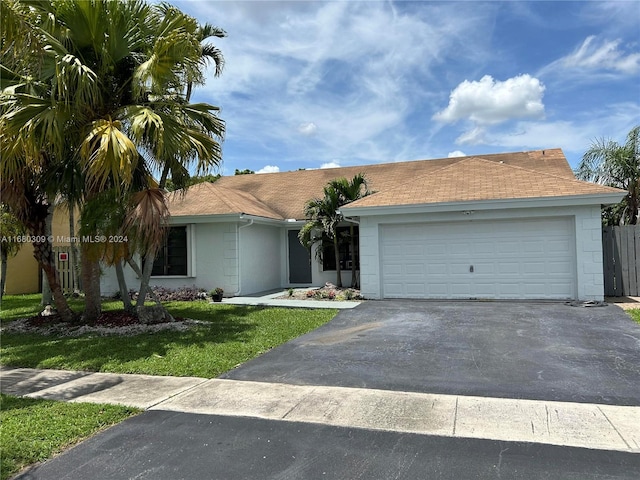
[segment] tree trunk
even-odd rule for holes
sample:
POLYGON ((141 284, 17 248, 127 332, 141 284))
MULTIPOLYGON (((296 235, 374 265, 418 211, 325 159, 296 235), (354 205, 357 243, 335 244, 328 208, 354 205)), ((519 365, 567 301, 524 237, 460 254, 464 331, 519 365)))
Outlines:
POLYGON ((0 279, 0 301, 3 297, 6 283, 7 265, 8 257, 7 253, 4 249, 0 249, 0 257, 1 262, 0 273, 1 278, 0 279))
MULTIPOLYGON (((143 273, 140 268, 134 260, 130 257, 126 259, 126 261, 139 278, 143 278, 143 273)), ((158 298, 153 291, 153 290, 147 287, 147 293, 156 304, 162 305, 161 301, 158 298)))
POLYGON ((95 322, 101 313, 100 276, 100 267, 99 260, 94 260, 88 249, 89 244, 81 244, 81 277, 85 298, 85 307, 82 316, 83 322, 95 322))
MULTIPOLYGON (((137 273, 140 279, 140 284, 138 298, 136 302, 136 307, 142 307, 146 298, 147 292, 151 292, 152 299, 159 305, 161 305, 161 303, 154 295, 149 288, 150 279, 153 267, 153 262, 155 258, 155 253, 146 252, 147 258, 148 261, 143 264, 143 268, 141 272, 137 273)), ((165 188, 170 168, 169 163, 165 163, 158 186, 161 190, 165 188)), ((166 313, 170 315, 166 310, 165 308, 166 313)), ((130 261, 130 266, 132 261, 130 261)))
POLYGON ((336 281, 336 286, 342 288, 341 272, 340 257, 338 237, 337 233, 333 239, 335 255, 336 263, 336 276, 337 274, 336 281))
MULTIPOLYGON (((46 275, 44 271, 42 273, 42 290, 41 305, 44 306, 50 305, 52 303, 52 291, 46 275)), ((47 215, 45 220, 44 233, 49 238, 52 234, 53 210, 53 202, 49 201, 47 209, 47 215)))
POLYGON ((50 285, 48 281, 46 273, 43 268, 40 273, 42 278, 42 291, 40 304, 43 306, 50 305, 53 301, 53 297, 50 285))
POLYGON ((139 293, 136 305, 138 307, 143 306, 146 298, 147 291, 149 290, 149 286, 150 278, 153 267, 153 260, 152 256, 148 256, 146 260, 143 265, 141 281, 140 286, 139 293))
MULTIPOLYGON (((57 312, 65 322, 75 322, 76 316, 70 308, 62 291, 62 285, 60 281, 51 244, 48 239, 43 242, 33 242, 34 256, 43 270, 47 281, 53 295, 53 301, 57 312)), ((39 234, 33 231, 34 236, 40 237, 44 236, 42 232, 39 234)))
POLYGON ((130 312, 134 310, 128 290, 124 276, 123 265, 121 261, 117 261, 115 265, 116 274, 118 282, 121 297, 123 304, 124 310, 130 312))
POLYGON ((71 240, 70 247, 71 278, 72 282, 72 290, 81 290, 81 286, 79 281, 79 277, 78 250, 76 244, 74 240, 75 236, 75 206, 69 205, 69 228, 71 240))
POLYGON ((351 288, 358 288, 358 284, 356 274, 357 269, 356 268, 355 244, 354 226, 350 224, 350 233, 351 255, 352 271, 351 288))
POLYGON ((62 287, 56 265, 52 245, 50 241, 50 222, 49 225, 49 233, 47 233, 47 223, 51 221, 50 215, 39 215, 34 215, 24 222, 26 228, 30 235, 45 241, 33 242, 34 257, 43 271, 47 282, 53 295, 53 302, 58 313, 64 322, 74 322, 77 318, 75 314, 70 308, 62 291, 62 287))

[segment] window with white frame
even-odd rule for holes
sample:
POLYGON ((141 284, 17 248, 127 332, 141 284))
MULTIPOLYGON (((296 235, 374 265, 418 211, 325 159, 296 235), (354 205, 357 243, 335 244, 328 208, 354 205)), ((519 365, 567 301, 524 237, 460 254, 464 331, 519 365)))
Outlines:
POLYGON ((152 272, 152 276, 184 276, 188 275, 188 235, 186 226, 171 226, 165 238, 162 246, 159 250, 154 261, 152 272))

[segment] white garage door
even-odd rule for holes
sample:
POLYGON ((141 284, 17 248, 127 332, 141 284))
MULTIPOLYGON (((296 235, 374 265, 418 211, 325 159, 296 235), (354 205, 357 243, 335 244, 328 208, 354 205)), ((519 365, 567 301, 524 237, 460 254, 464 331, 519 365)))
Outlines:
POLYGON ((381 227, 382 287, 383 298, 438 298, 543 299, 573 299, 576 294, 575 251, 574 229, 570 218, 556 218, 514 221, 477 221, 453 223, 386 225, 381 227))

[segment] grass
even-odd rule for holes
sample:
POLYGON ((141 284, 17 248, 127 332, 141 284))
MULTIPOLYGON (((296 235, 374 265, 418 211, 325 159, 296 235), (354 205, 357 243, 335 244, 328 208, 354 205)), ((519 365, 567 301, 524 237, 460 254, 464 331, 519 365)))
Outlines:
MULTIPOLYGON (((0 349, 0 364, 14 366, 160 375, 214 377, 270 349, 326 323, 336 314, 337 310, 311 310, 214 305, 201 301, 191 302, 167 302, 166 306, 173 316, 190 318, 207 322, 186 332, 162 332, 129 336, 98 337, 89 335, 77 338, 3 333, 0 349)), ((0 422, 2 453, 1 480, 9 478, 27 465, 44 460, 100 430, 116 423, 136 413, 136 409, 116 406, 74 403, 66 403, 0 395, 0 422)), ((39 294, 18 296, 4 296, 0 311, 0 321, 4 323, 35 315, 41 311, 39 294)), ((120 310, 123 304, 117 301, 104 301, 102 310, 120 310)), ((82 300, 72 299, 69 304, 76 311, 82 310, 82 300)))
POLYGON ((634 321, 640 324, 640 309, 630 309, 632 310, 627 310, 627 312, 631 317, 634 321))
MULTIPOLYGON (((87 336, 72 338, 26 334, 3 333, 0 349, 0 364, 11 366, 123 373, 140 373, 156 375, 215 377, 278 345, 312 330, 329 321, 336 314, 337 310, 311 310, 213 305, 203 301, 190 302, 167 302, 166 306, 173 316, 204 320, 205 324, 183 332, 168 331, 130 336, 111 336, 107 337, 87 336)), ((3 323, 38 312, 37 296, 29 296, 36 306, 31 305, 23 296, 5 296, 2 306, 3 323)), ((103 303, 104 310, 121 308, 121 302, 113 301, 103 303)))
POLYGON ((68 403, 27 398, 17 398, 0 393, 0 437, 2 448, 2 462, 0 478, 4 480, 14 475, 27 465, 42 461, 99 431, 139 412, 137 409, 119 406, 81 403, 68 403))
MULTIPOLYGON (((0 321, 3 323, 10 321, 33 316, 39 314, 43 308, 40 304, 41 294, 29 294, 25 295, 4 295, 0 309, 0 321)), ((102 302, 102 307, 104 311, 122 310, 122 302, 114 300, 108 300, 102 302)), ((71 309, 77 312, 81 312, 85 303, 79 298, 69 298, 68 302, 71 309)))

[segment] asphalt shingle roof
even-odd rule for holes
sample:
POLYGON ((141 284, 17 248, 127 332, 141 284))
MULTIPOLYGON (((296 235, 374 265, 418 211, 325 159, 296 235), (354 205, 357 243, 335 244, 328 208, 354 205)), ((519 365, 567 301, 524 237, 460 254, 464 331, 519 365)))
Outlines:
POLYGON ((303 206, 309 199, 322 196, 324 187, 330 180, 341 177, 351 178, 360 172, 366 176, 370 189, 377 193, 350 205, 355 206, 384 206, 497 199, 514 199, 594 194, 619 192, 615 189, 576 180, 561 149, 534 151, 391 163, 317 170, 304 170, 278 173, 226 176, 213 183, 200 184, 190 187, 184 195, 171 195, 170 212, 174 216, 233 214, 246 214, 275 219, 304 219, 303 206))
POLYGON ((363 207, 426 204, 534 198, 555 197, 609 193, 618 193, 617 189, 578 180, 574 178, 560 176, 529 170, 516 166, 471 157, 440 169, 430 174, 415 179, 404 185, 377 193, 350 204, 349 207, 363 207))

